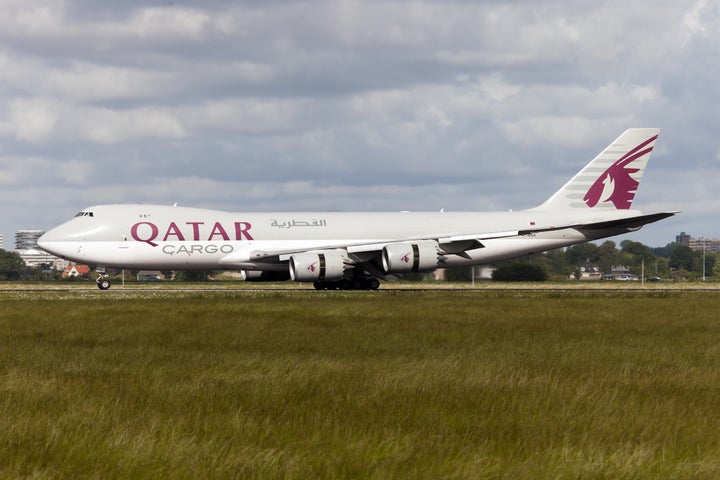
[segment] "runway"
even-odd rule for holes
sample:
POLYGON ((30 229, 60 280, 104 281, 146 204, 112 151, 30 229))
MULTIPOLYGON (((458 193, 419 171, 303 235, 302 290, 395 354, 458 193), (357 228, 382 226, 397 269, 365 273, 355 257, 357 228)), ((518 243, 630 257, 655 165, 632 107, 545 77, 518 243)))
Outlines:
POLYGON ((720 285, 695 283, 691 284, 642 285, 614 284, 529 284, 513 285, 490 283, 484 283, 474 286, 457 285, 391 284, 382 284, 378 290, 316 290, 310 286, 293 284, 286 286, 279 284, 257 286, 244 284, 228 284, 208 286, 202 285, 154 285, 140 286, 134 283, 130 286, 114 285, 111 289, 102 291, 93 284, 81 285, 39 285, 35 286, 17 285, 8 282, 0 285, 0 293, 95 293, 99 295, 108 294, 137 293, 233 293, 254 293, 271 292, 284 293, 301 292, 317 294, 323 293, 338 294, 356 293, 381 295, 385 292, 415 292, 419 293, 438 292, 478 293, 503 291, 508 292, 525 292, 540 291, 564 293, 587 292, 627 292, 668 293, 686 291, 714 293, 720 291, 720 285))

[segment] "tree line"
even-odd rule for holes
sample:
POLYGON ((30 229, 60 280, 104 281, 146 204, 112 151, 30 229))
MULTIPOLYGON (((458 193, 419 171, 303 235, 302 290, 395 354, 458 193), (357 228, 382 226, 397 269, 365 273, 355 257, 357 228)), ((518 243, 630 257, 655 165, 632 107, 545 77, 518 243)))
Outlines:
MULTIPOLYGON (((580 277, 581 268, 589 263, 599 269, 601 273, 609 273, 614 267, 625 266, 632 274, 676 280, 696 280, 702 278, 704 271, 705 277, 720 276, 720 264, 717 253, 710 252, 694 251, 688 247, 674 242, 662 247, 652 248, 641 243, 628 240, 622 241, 619 246, 613 241, 609 240, 598 245, 594 243, 585 243, 501 263, 496 266, 500 267, 510 264, 533 264, 536 271, 540 269, 550 278, 561 278, 580 277)), ((62 273, 47 266, 27 267, 21 257, 13 252, 0 250, 0 281, 27 280, 59 280, 62 273)), ((445 270, 445 278, 450 281, 469 281, 473 274, 471 268, 458 268, 445 270)), ((195 281, 204 280, 209 272, 188 272, 180 275, 181 279, 195 281), (204 278, 197 278, 200 273, 204 278)))
MULTIPOLYGON (((649 247, 639 242, 624 240, 619 245, 610 239, 598 245, 594 243, 584 243, 561 249, 553 250, 498 264, 498 268, 510 264, 526 263, 534 265, 546 273, 547 277, 556 279, 567 278, 580 278, 582 268, 589 264, 596 267, 603 273, 609 273, 615 268, 622 266, 637 276, 654 277, 670 280, 694 280, 701 279, 703 275, 703 259, 705 278, 720 274, 720 262, 718 262, 718 254, 708 251, 695 251, 686 246, 674 242, 662 247, 649 247)), ((447 269, 445 278, 451 281, 469 281, 473 272, 469 269, 447 269)))

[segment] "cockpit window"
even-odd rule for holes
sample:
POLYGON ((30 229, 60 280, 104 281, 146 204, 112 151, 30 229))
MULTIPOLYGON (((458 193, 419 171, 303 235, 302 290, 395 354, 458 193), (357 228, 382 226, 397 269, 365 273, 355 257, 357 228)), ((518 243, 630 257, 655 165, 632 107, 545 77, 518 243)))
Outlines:
POLYGON ((79 211, 81 212, 77 213, 75 217, 87 216, 92 217, 94 216, 93 212, 89 211, 79 211))

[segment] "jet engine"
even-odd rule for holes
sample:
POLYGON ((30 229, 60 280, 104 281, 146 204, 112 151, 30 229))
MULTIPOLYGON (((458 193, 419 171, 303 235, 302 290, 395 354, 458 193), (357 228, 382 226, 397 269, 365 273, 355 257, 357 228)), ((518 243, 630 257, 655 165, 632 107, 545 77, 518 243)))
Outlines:
POLYGON ((386 273, 400 273, 426 271, 434 269, 438 267, 442 257, 439 253, 438 242, 431 240, 424 241, 389 244, 384 247, 382 251, 382 262, 383 268, 386 273))
POLYGON ((347 269, 350 268, 346 252, 339 250, 330 250, 326 251, 301 253, 292 255, 289 261, 289 272, 292 280, 300 282, 333 281, 343 278, 347 269))

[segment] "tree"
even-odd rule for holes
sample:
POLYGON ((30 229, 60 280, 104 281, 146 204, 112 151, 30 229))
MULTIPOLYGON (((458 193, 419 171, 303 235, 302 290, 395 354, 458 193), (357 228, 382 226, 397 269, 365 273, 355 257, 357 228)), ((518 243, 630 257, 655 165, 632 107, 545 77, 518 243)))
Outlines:
POLYGON ((671 272, 669 266, 669 262, 667 258, 660 257, 656 257, 656 259, 651 266, 646 265, 646 275, 651 276, 665 277, 669 277, 671 272))
POLYGON ((621 254, 620 261, 638 275, 641 273, 641 266, 644 262, 646 271, 654 264, 656 257, 650 248, 641 243, 628 240, 624 240, 621 244, 621 254))
POLYGON ((184 282, 202 282, 209 281, 209 277, 212 271, 187 270, 189 271, 181 271, 177 272, 175 277, 175 281, 184 282))
POLYGON ((532 263, 544 267, 550 274, 566 276, 570 275, 574 269, 572 265, 567 261, 567 257, 565 253, 562 249, 555 249, 542 254, 533 255, 532 263))
POLYGON ((36 281, 59 280, 61 279, 62 272, 53 268, 51 264, 44 264, 33 267, 26 267, 22 278, 26 280, 36 281))
POLYGON ((588 261, 592 263, 597 262, 599 255, 599 250, 598 246, 592 243, 584 243, 576 245, 567 248, 565 253, 566 259, 569 264, 574 267, 579 267, 583 265, 588 261))
MULTIPOLYGON (((713 275, 713 270, 715 266, 716 258, 714 254, 706 251, 704 256, 705 264, 705 269, 704 269, 706 277, 713 275)), ((703 251, 694 251, 693 267, 692 270, 701 276, 703 271, 703 251)))
POLYGON ((444 270, 445 280, 451 282, 467 282, 472 280, 472 269, 475 267, 468 267, 466 268, 449 268, 444 270))
POLYGON ((504 265, 497 268, 492 275, 492 279, 496 281, 516 282, 525 281, 545 281, 548 277, 546 270, 538 265, 526 263, 514 263, 512 264, 504 265))
POLYGON ((618 266, 620 257, 614 241, 607 240, 598 247, 598 266, 603 273, 611 272, 614 266, 618 266))
POLYGON ((650 248, 640 242, 636 242, 628 240, 624 240, 621 244, 621 252, 626 253, 633 255, 638 262, 644 260, 646 264, 651 262, 655 260, 655 255, 650 248))
POLYGON ((0 249, 0 280, 17 280, 23 277, 26 267, 25 263, 20 256, 13 252, 8 252, 0 249))
POLYGON ((715 269, 715 266, 717 262, 717 255, 715 254, 709 253, 711 254, 706 253, 705 267, 706 275, 707 276, 712 276, 715 269))
POLYGON ((664 247, 660 247, 652 248, 651 251, 658 257, 669 258, 672 252, 679 244, 675 242, 671 242, 664 247))
POLYGON ((693 271, 693 262, 694 254, 690 247, 682 245, 677 245, 672 251, 669 258, 669 266, 673 269, 682 269, 688 271, 693 271))

